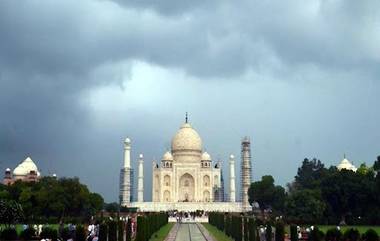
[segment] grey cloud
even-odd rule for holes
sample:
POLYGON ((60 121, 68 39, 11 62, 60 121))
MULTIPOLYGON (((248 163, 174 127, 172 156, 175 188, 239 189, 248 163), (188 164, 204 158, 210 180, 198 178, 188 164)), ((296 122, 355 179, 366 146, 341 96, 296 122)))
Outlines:
MULTIPOLYGON (((130 130, 128 126, 143 119, 143 128, 132 131, 132 135, 139 136, 141 152, 152 146, 153 141, 171 138, 158 133, 152 138, 144 136, 149 132, 145 128, 155 123, 153 119, 159 116, 164 124, 167 120, 159 114, 129 106, 133 110, 125 117, 126 127, 112 127, 108 122, 101 127, 94 126, 88 108, 81 104, 83 93, 99 86, 122 85, 125 76, 119 76, 118 70, 111 68, 98 72, 105 65, 113 66, 121 62, 141 61, 169 69, 183 70, 186 74, 208 84, 212 80, 224 80, 229 83, 244 79, 248 84, 274 81, 293 86, 305 86, 309 94, 315 88, 322 92, 326 83, 344 79, 350 89, 356 79, 362 78, 364 87, 357 87, 367 99, 357 102, 356 112, 364 105, 372 107, 377 100, 369 89, 378 89, 379 65, 379 48, 376 41, 380 39, 379 1, 360 2, 356 1, 237 1, 89 1, 0 1, 0 167, 13 166, 28 153, 41 160, 43 168, 50 169, 49 165, 59 168, 66 175, 79 175, 96 189, 106 193, 108 200, 113 200, 116 188, 112 192, 107 185, 114 185, 118 181, 97 182, 92 174, 104 169, 103 177, 117 174, 119 143, 130 130)), ((266 100, 265 94, 262 99, 256 99, 249 110, 264 115, 258 103, 265 107, 268 101, 275 112, 282 105, 266 100)), ((267 88, 262 89, 269 96, 274 98, 274 93, 283 96, 282 90, 267 88)), ((232 94, 225 88, 222 100, 231 98, 240 99, 239 93, 232 94)), ((195 101, 194 111, 201 117, 204 103, 195 101)), ((238 102, 225 103, 229 113, 238 102)), ((162 149, 148 150, 148 155, 155 156, 162 149)), ((374 110, 370 120, 378 120, 378 112, 374 110)), ((267 138, 268 149, 276 147, 267 138)), ((207 105, 209 109, 214 110, 215 102, 207 105)), ((184 107, 173 106, 179 113, 184 107)), ((329 111, 342 113, 338 107, 329 111)), ((202 96, 206 103, 211 96, 202 96)), ((314 151, 305 146, 305 153, 314 151)), ((254 90, 254 95, 260 95, 260 91, 254 90)), ((285 102, 292 106, 296 104, 291 101, 285 102)), ((260 153, 262 160, 267 153, 260 153)), ((109 120, 115 113, 109 112, 109 120)), ((303 89, 294 88, 297 93, 303 89)), ((293 139, 303 139, 297 135, 293 139)), ((247 93, 245 98, 251 100, 247 93)), ((113 103, 117 105, 130 103, 113 103)), ((307 107, 303 111, 308 114, 307 107)), ((288 113, 294 114, 290 108, 288 113)), ((297 120, 289 117, 289 121, 297 120)), ((352 127, 351 122, 346 125, 352 127)))

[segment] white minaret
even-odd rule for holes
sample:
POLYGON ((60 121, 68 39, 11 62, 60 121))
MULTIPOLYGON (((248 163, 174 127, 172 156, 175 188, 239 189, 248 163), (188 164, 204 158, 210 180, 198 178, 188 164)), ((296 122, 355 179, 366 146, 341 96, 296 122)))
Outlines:
POLYGON ((131 148, 131 140, 128 138, 126 138, 124 142, 124 168, 131 168, 130 154, 131 148))
POLYGON ((241 144, 242 145, 241 154, 242 161, 241 164, 241 181, 242 179, 241 186, 242 184, 241 190, 242 206, 243 212, 247 212, 252 210, 252 209, 249 203, 248 196, 248 190, 250 186, 251 182, 251 157, 250 140, 248 137, 244 137, 241 144))
POLYGON ((235 189, 235 164, 234 155, 230 155, 229 166, 230 164, 230 202, 235 202, 235 196, 236 198, 235 189))
POLYGON ((119 195, 120 199, 120 205, 125 206, 129 206, 130 203, 132 198, 131 198, 133 191, 133 172, 131 168, 130 156, 131 148, 131 140, 127 137, 124 142, 124 154, 123 167, 120 171, 120 191, 119 195))
POLYGON ((143 202, 143 193, 144 189, 143 186, 143 162, 144 164, 143 158, 143 154, 141 154, 139 155, 138 166, 139 166, 138 169, 138 202, 143 202))

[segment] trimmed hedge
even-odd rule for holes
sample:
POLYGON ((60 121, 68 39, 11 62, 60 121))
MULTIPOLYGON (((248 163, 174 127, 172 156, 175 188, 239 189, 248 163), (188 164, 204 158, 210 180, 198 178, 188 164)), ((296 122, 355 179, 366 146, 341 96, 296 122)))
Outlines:
POLYGON ((20 235, 20 238, 23 240, 32 240, 36 238, 35 236, 36 232, 35 228, 29 227, 28 228, 22 231, 20 235))
POLYGON ((215 212, 211 212, 209 215, 209 223, 214 226, 218 229, 223 232, 228 236, 232 238, 236 241, 254 241, 258 240, 257 237, 257 228, 256 221, 252 218, 247 217, 243 217, 237 214, 227 214, 215 212))
POLYGON ((18 238, 18 236, 16 230, 13 228, 6 228, 2 230, 1 229, 0 235, 0 239, 3 240, 17 240, 18 238))
POLYGON ((362 236, 362 240, 365 241, 378 241, 379 239, 379 237, 376 231, 372 229, 368 229, 362 236))
POLYGON ((341 231, 336 228, 332 228, 332 229, 327 230, 325 237, 325 241, 341 241, 342 239, 342 235, 341 231))
POLYGON ((43 239, 50 239, 54 241, 57 240, 58 236, 58 234, 57 230, 49 227, 43 227, 41 232, 40 234, 40 238, 43 239))
POLYGON ((76 228, 75 233, 75 241, 86 241, 86 232, 83 226, 82 225, 78 225, 76 228))
POLYGON ((136 241, 148 241, 153 234, 157 231, 163 226, 168 223, 168 217, 167 213, 151 213, 146 215, 137 217, 137 228, 136 241))
POLYGON ((346 230, 343 236, 343 240, 352 241, 359 241, 360 239, 360 234, 358 230, 356 229, 351 228, 347 230, 346 230))

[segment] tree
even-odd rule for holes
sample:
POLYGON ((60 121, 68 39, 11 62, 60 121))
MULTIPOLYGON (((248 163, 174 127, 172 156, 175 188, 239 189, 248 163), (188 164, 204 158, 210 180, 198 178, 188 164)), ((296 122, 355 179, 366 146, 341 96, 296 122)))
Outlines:
POLYGON ((376 161, 375 162, 373 166, 374 170, 378 172, 380 171, 380 156, 378 156, 376 161))
POLYGON ((329 216, 333 216, 337 220, 339 220, 344 223, 348 220, 345 219, 350 216, 356 217, 361 216, 366 216, 377 209, 376 201, 375 182, 373 175, 364 175, 347 170, 342 170, 333 172, 321 182, 321 193, 324 200, 327 205, 327 209, 329 216))
POLYGON ((98 194, 92 193, 88 190, 87 186, 80 183, 78 178, 62 178, 58 180, 52 177, 43 177, 37 182, 28 182, 16 181, 14 184, 5 186, 0 184, 0 197, 5 197, 6 200, 12 200, 20 204, 26 217, 31 221, 38 217, 50 217, 61 218, 69 216, 70 217, 89 217, 102 209, 103 205, 103 198, 98 194))
POLYGON ((285 199, 285 190, 283 187, 274 185, 274 179, 271 175, 267 175, 262 177, 261 181, 253 182, 248 190, 249 201, 251 205, 255 201, 259 203, 261 209, 272 208, 277 211, 282 211, 284 206, 283 206, 285 199))
POLYGON ((289 195, 286 201, 285 206, 286 213, 289 218, 299 222, 306 223, 314 223, 319 221, 322 217, 326 206, 322 199, 320 194, 318 191, 306 189, 296 191, 289 195))
POLYGON ((24 214, 22 208, 20 204, 14 201, 0 200, 0 223, 5 225, 8 226, 19 223, 24 220, 24 214))
POLYGON ((325 168, 323 163, 315 158, 311 160, 305 158, 300 168, 298 168, 297 174, 295 177, 295 187, 299 189, 314 189, 319 187, 320 186, 320 182, 327 173, 327 169, 325 168))
POLYGON ((110 203, 104 205, 106 206, 104 208, 107 212, 112 213, 116 213, 119 209, 119 204, 115 202, 110 203))

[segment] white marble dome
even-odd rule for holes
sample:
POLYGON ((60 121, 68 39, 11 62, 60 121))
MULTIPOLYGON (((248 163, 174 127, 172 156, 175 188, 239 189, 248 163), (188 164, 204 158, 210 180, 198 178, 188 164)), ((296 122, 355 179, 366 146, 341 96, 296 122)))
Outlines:
POLYGON ((202 155, 201 159, 204 161, 211 161, 211 157, 210 154, 209 154, 206 152, 205 151, 202 155))
POLYGON ((350 170, 356 172, 357 168, 347 159, 345 157, 337 167, 338 170, 347 169, 345 170, 350 170))
POLYGON ((165 161, 173 161, 173 156, 172 155, 168 150, 163 156, 162 160, 165 161))
POLYGON ((40 173, 36 165, 30 157, 28 157, 14 169, 13 174, 15 176, 25 176, 29 174, 32 171, 36 172, 39 177, 40 173))
POLYGON ((189 123, 184 123, 181 127, 177 132, 175 135, 172 140, 171 146, 172 150, 173 153, 177 152, 186 151, 195 151, 201 153, 202 149, 202 141, 198 133, 193 129, 189 123))

